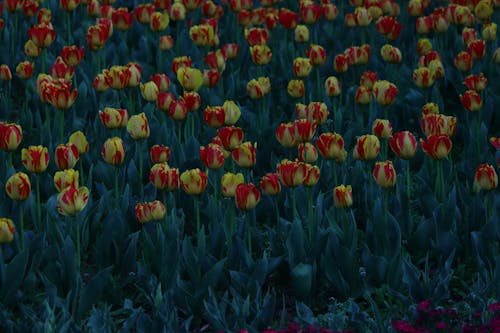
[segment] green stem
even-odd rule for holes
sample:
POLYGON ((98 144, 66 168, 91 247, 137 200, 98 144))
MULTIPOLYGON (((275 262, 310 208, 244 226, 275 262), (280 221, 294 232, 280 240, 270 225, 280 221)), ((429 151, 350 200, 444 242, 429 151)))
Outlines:
POLYGON ((320 71, 320 67, 319 65, 316 69, 316 77, 317 89, 316 87, 317 100, 318 102, 321 101, 321 86, 320 71))
POLYGON ((477 118, 476 131, 475 136, 473 139, 476 143, 476 150, 477 162, 479 163, 481 162, 480 145, 480 138, 481 118, 481 108, 478 112, 477 118))
POLYGON ((119 182, 118 178, 119 172, 119 168, 120 167, 116 166, 114 168, 114 181, 115 207, 118 208, 119 208, 119 182))
POLYGON ((7 154, 7 171, 8 171, 13 167, 12 160, 12 152, 8 151, 7 154))
POLYGON ((247 238, 248 252, 251 258, 252 254, 252 223, 253 223, 250 212, 247 212, 246 217, 247 215, 247 238))
POLYGON ((85 185, 85 178, 83 166, 83 160, 80 158, 78 165, 79 163, 79 169, 80 181, 81 185, 85 185))
POLYGON ((181 145, 182 143, 182 136, 181 138, 182 130, 181 132, 182 128, 182 123, 180 121, 176 121, 177 125, 177 129, 178 131, 177 136, 178 144, 181 145))
POLYGON ((45 121, 47 128, 47 130, 50 134, 51 130, 51 119, 49 107, 47 103, 44 104, 45 114, 45 121))
POLYGON ((235 206, 232 200, 228 200, 230 214, 229 223, 229 230, 228 249, 228 256, 232 246, 233 238, 234 238, 235 218, 235 206))
POLYGON ((59 142, 61 143, 63 142, 64 132, 64 112, 63 110, 59 110, 59 142))
POLYGON ((140 187, 140 191, 141 199, 144 195, 143 176, 143 153, 141 145, 142 141, 136 141, 136 150, 138 151, 139 167, 140 187))
POLYGON ((410 202, 411 196, 411 179, 410 166, 410 162, 408 159, 406 162, 406 177, 407 193, 408 199, 410 202))
POLYGON ((19 205, 20 211, 19 211, 20 229, 20 233, 21 251, 24 251, 25 244, 24 239, 24 210, 22 206, 22 204, 19 205))
POLYGON ((76 230, 76 236, 75 234, 76 240, 76 244, 77 258, 78 270, 80 270, 81 264, 81 246, 80 227, 80 222, 79 217, 76 217, 74 222, 76 230))
POLYGON ((41 212, 40 193, 40 181, 39 179, 40 175, 36 175, 36 208, 38 225, 39 228, 42 222, 41 212))
POLYGON ((335 163, 332 161, 330 161, 332 169, 333 169, 334 179, 334 186, 338 186, 339 182, 338 184, 337 166, 336 163, 335 163))
POLYGON ((296 188, 292 187, 289 189, 291 190, 292 202, 293 220, 294 222, 296 219, 298 214, 296 204, 296 200, 295 189, 296 188))
POLYGON ((313 244, 314 239, 316 231, 316 221, 314 217, 313 216, 313 206, 312 189, 311 187, 307 187, 308 209, 308 216, 307 220, 308 224, 310 244, 313 244))
POLYGON ((70 12, 66 12, 66 19, 67 37, 67 45, 71 45, 71 23, 70 12))
POLYGON ((200 215, 199 202, 199 198, 198 196, 194 196, 193 199, 194 199, 194 203, 196 216, 196 230, 198 238, 198 246, 199 244, 200 224, 200 215))
POLYGON ((41 55, 41 73, 46 73, 46 52, 47 52, 45 48, 42 48, 41 55))

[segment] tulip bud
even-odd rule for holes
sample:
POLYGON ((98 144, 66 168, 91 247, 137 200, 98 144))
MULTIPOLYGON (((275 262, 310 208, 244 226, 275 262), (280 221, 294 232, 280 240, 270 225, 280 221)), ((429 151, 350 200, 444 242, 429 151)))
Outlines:
POLYGON ((372 92, 370 88, 365 86, 361 86, 357 88, 355 96, 355 101, 357 104, 361 104, 365 105, 370 103, 372 98, 372 92))
POLYGON ((87 204, 88 200, 89 191, 87 187, 82 187, 78 188, 74 187, 68 187, 60 192, 57 198, 57 205, 59 213, 66 216, 71 216, 76 214, 83 210, 87 204))
POLYGON ((220 139, 223 146, 226 150, 232 150, 234 149, 242 143, 243 137, 244 134, 242 129, 238 127, 231 126, 227 126, 219 129, 218 134, 217 134, 220 139))
POLYGON ((360 82, 360 86, 367 87, 369 92, 373 87, 378 78, 378 77, 377 73, 370 71, 366 71, 361 75, 360 82))
POLYGON ((254 209, 260 200, 260 193, 258 189, 254 184, 250 183, 251 184, 240 184, 236 186, 235 195, 235 200, 237 208, 243 210, 249 210, 254 209))
POLYGON ((367 134, 368 135, 363 135, 357 138, 357 142, 353 154, 354 159, 359 160, 370 160, 375 159, 378 154, 380 150, 380 141, 375 135, 371 135, 367 134))
POLYGON ((323 47, 319 45, 311 44, 306 51, 306 55, 310 60, 312 65, 315 66, 320 66, 324 64, 326 60, 326 51, 323 47))
MULTIPOLYGON (((196 92, 192 91, 184 91, 184 93, 182 97, 181 98, 184 102, 186 106, 186 108, 188 112, 193 111, 195 111, 199 109, 201 105, 201 99, 200 95, 196 92)), ((174 95, 170 94, 168 95, 172 95, 172 99, 173 101, 173 96, 174 95)))
POLYGON ((422 108, 422 116, 424 116, 432 114, 439 114, 439 107, 437 103, 429 102, 431 103, 426 103, 422 108))
POLYGON ((206 124, 212 128, 216 128, 220 127, 224 124, 225 120, 225 113, 223 107, 217 106, 207 106, 204 111, 203 117, 206 124))
POLYGON ((372 133, 379 138, 384 138, 386 139, 391 137, 392 135, 392 126, 389 120, 383 119, 377 119, 373 122, 372 127, 372 133))
POLYGON ((407 160, 414 157, 417 147, 417 143, 416 139, 412 133, 408 131, 399 132, 394 134, 390 139, 389 143, 392 150, 398 157, 407 160))
POLYGON ((401 52, 398 48, 388 44, 384 44, 386 45, 383 45, 380 51, 381 56, 383 60, 384 61, 390 63, 400 63, 402 59, 402 55, 401 52))
POLYGON ((14 237, 15 229, 14 223, 13 223, 11 219, 5 218, 0 218, 0 244, 3 243, 7 243, 12 241, 14 237))
POLYGON ((375 166, 373 170, 373 176, 376 182, 380 187, 385 188, 393 187, 396 183, 396 173, 392 161, 387 161, 383 162, 376 162, 375 166))
POLYGON ((159 45, 160 50, 162 51, 166 51, 170 50, 173 46, 174 44, 174 40, 172 36, 160 36, 159 45))
POLYGON ((222 147, 216 144, 210 143, 207 147, 201 146, 200 149, 200 158, 202 162, 207 168, 212 169, 219 169, 224 166, 224 161, 225 161, 222 147))
POLYGON ((21 142, 23 137, 22 127, 14 123, 6 123, 0 122, 0 150, 12 151, 17 149, 21 142))
POLYGON ((79 159, 79 154, 76 145, 69 143, 67 144, 60 144, 56 147, 55 154, 55 160, 57 167, 61 170, 74 168, 79 159))
POLYGON ((463 51, 462 51, 454 58, 454 63, 458 70, 462 72, 466 72, 471 70, 472 68, 473 59, 470 53, 463 51))
POLYGON ((309 41, 310 37, 310 33, 309 28, 305 25, 298 25, 295 27, 294 34, 294 40, 299 43, 303 43, 309 41))
POLYGON ((492 41, 496 40, 497 36, 497 24, 492 22, 491 22, 483 25, 483 29, 482 34, 483 39, 487 41, 492 41))
POLYGON ((33 64, 28 61, 26 61, 19 63, 16 67, 16 74, 22 79, 30 79, 33 73, 33 64))
POLYGON ((352 186, 350 185, 345 186, 343 183, 342 185, 335 187, 333 191, 334 206, 338 208, 347 208, 352 206, 353 201, 352 190, 352 186))
POLYGON ((44 172, 47 168, 49 161, 49 157, 48 148, 41 146, 29 146, 29 149, 23 148, 21 153, 22 157, 22 162, 25 168, 30 172, 39 173, 44 172))
POLYGON ((148 102, 155 102, 157 99, 159 92, 160 92, 158 87, 156 83, 152 81, 148 81, 150 82, 144 83, 146 84, 140 83, 140 88, 142 97, 148 102))
POLYGON ((281 161, 281 163, 277 165, 276 170, 281 183, 285 186, 291 187, 295 187, 303 184, 306 178, 307 174, 307 168, 306 163, 300 162, 293 162, 285 159, 281 161))
POLYGON ((187 106, 184 100, 173 100, 170 104, 169 109, 169 113, 172 118, 177 121, 183 121, 186 119, 187 115, 187 106))
POLYGON ((266 45, 255 45, 250 47, 250 52, 252 59, 253 62, 257 65, 263 65, 267 64, 271 61, 272 53, 270 48, 266 45))
POLYGON ((154 164, 150 171, 150 176, 149 178, 154 187, 161 190, 173 191, 179 189, 179 182, 180 178, 179 174, 179 170, 174 168, 170 168, 166 162, 154 164))
POLYGON ((237 165, 243 168, 251 168, 255 165, 256 161, 256 154, 257 144, 252 145, 251 142, 244 142, 232 150, 232 157, 237 165))
POLYGON ((480 110, 482 107, 482 100, 480 94, 478 93, 474 90, 468 90, 464 92, 464 94, 459 96, 461 102, 465 109, 472 112, 480 110))
POLYGON ((297 142, 305 142, 311 140, 314 135, 315 132, 317 127, 317 124, 309 121, 310 120, 304 119, 299 119, 294 121, 295 137, 295 138, 297 142))
POLYGON ((335 96, 339 96, 341 92, 341 86, 339 80, 334 76, 329 76, 325 81, 325 94, 330 97, 335 96))
POLYGON ((339 54, 335 56, 334 61, 334 70, 338 73, 343 73, 347 71, 349 67, 349 60, 347 56, 343 54, 339 54))
POLYGON ((177 74, 177 78, 182 87, 186 90, 196 91, 200 88, 203 83, 203 77, 202 72, 198 69, 186 67, 178 68, 177 74))
POLYGON ((298 77, 307 77, 310 73, 312 69, 312 64, 310 59, 308 58, 299 58, 301 57, 294 59, 293 66, 294 75, 298 77))
POLYGON ((151 214, 151 219, 155 221, 161 220, 165 217, 166 213, 166 209, 164 205, 161 201, 157 200, 153 201, 148 204, 151 214))
POLYGON ((151 212, 151 208, 149 204, 145 203, 139 203, 135 205, 135 210, 134 208, 136 218, 139 223, 143 224, 151 221, 152 219, 151 212))
POLYGON ((25 54, 29 57, 35 58, 41 55, 41 49, 37 46, 35 44, 30 38, 25 44, 24 46, 24 50, 25 54))
POLYGON ((148 138, 150 134, 150 130, 149 128, 148 121, 144 112, 137 115, 131 116, 127 124, 127 131, 131 137, 135 140, 140 140, 148 138))
POLYGON ((113 137, 106 140, 103 145, 102 149, 101 154, 106 163, 113 165, 119 165, 123 163, 125 156, 126 151, 124 142, 121 138, 117 137, 113 137))
POLYGON ((28 175, 22 172, 19 172, 12 175, 7 181, 5 185, 5 189, 8 196, 13 200, 23 201, 29 198, 31 190, 31 185, 30 180, 28 175))
POLYGON ((125 127, 128 123, 129 117, 127 110, 123 109, 117 109, 109 107, 105 107, 103 111, 99 111, 99 116, 102 124, 108 129, 112 129, 125 127))
POLYGON ((170 148, 166 146, 156 144, 151 147, 150 154, 151 160, 153 164, 162 163, 162 162, 166 162, 169 160, 170 154, 170 148))
POLYGON ((6 81, 10 81, 12 78, 12 74, 8 65, 4 64, 3 64, 1 65, 0 66, 0 80, 6 81))
POLYGON ((336 133, 322 133, 315 141, 316 145, 324 159, 333 160, 339 163, 344 162, 347 156, 347 152, 344 148, 344 141, 341 135, 336 133))
POLYGON ((474 178, 474 182, 473 187, 475 191, 479 191, 483 190, 488 191, 497 188, 498 184, 498 177, 496 172, 493 166, 486 164, 480 164, 476 170, 474 178))
POLYGON ((198 169, 193 169, 185 171, 181 174, 180 179, 183 190, 189 195, 198 195, 202 193, 205 189, 207 184, 208 178, 208 173, 204 172, 197 168, 198 169))
POLYGON ((468 76, 464 79, 464 84, 466 85, 469 90, 481 91, 485 89, 487 85, 488 81, 486 77, 485 77, 483 73, 480 73, 480 75, 474 74, 472 74, 468 76))
POLYGON ((237 104, 233 101, 229 100, 226 100, 223 105, 222 107, 224 111, 225 118, 224 119, 224 123, 227 125, 234 125, 239 119, 241 115, 241 113, 240 109, 237 104))
POLYGON ((55 186, 58 192, 60 192, 66 188, 70 186, 73 187, 78 188, 79 184, 79 172, 74 170, 75 169, 64 169, 66 170, 58 171, 56 172, 53 179, 54 183, 55 186))
POLYGON ((306 176, 303 182, 303 185, 307 187, 311 187, 315 185, 316 185, 319 180, 320 176, 320 171, 319 167, 310 165, 306 163, 306 176))
POLYGON ((287 87, 287 91, 289 95, 293 98, 300 98, 304 96, 305 92, 305 86, 303 81, 301 80, 290 80, 288 83, 287 87))
POLYGON ((467 48, 467 52, 471 55, 474 60, 483 58, 485 54, 486 50, 486 45, 484 41, 482 40, 475 40, 470 43, 467 48))
POLYGON ((431 41, 427 38, 422 38, 418 40, 417 47, 417 54, 420 55, 425 55, 432 51, 432 45, 431 41))
POLYGON ((383 105, 389 105, 393 103, 395 98, 398 93, 398 89, 395 84, 385 80, 375 82, 373 88, 373 92, 377 102, 383 105))
POLYGON ((281 190, 281 186, 278 175, 274 173, 266 173, 262 178, 260 182, 260 186, 262 191, 266 194, 270 196, 273 196, 278 194, 281 190))
POLYGON ((299 144, 298 148, 298 152, 299 160, 308 163, 313 163, 317 160, 318 156, 318 153, 315 147, 311 143, 308 142, 299 144))
POLYGON ((452 143, 448 135, 430 135, 426 141, 420 139, 421 146, 423 151, 430 157, 434 159, 440 160, 446 158, 452 147, 452 143))
POLYGON ((434 83, 435 78, 429 68, 425 67, 421 67, 416 69, 413 71, 413 80, 414 82, 418 87, 427 88, 433 85, 434 83))
POLYGON ((231 173, 226 173, 222 176, 221 181, 222 195, 225 197, 234 197, 235 195, 236 188, 239 184, 243 184, 244 182, 244 177, 242 173, 235 174, 231 173))

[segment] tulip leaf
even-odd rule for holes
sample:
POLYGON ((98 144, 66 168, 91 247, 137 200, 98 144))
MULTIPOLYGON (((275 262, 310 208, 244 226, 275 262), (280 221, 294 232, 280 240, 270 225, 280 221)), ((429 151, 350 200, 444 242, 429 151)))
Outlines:
POLYGON ((0 299, 4 305, 12 305, 16 300, 16 295, 24 280, 28 263, 29 254, 27 250, 19 253, 14 257, 10 263, 4 266, 5 268, 4 277, 1 282, 5 281, 9 283, 2 283, 0 291, 0 299))
POLYGON ((112 271, 112 267, 107 267, 97 273, 93 279, 81 290, 81 293, 79 298, 78 313, 77 317, 80 318, 89 311, 93 304, 96 304, 100 299, 106 287, 108 286, 112 271))

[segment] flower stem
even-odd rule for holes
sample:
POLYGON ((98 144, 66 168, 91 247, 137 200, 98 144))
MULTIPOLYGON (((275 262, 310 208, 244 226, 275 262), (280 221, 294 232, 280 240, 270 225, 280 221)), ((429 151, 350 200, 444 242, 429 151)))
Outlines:
POLYGON ((410 166, 410 162, 408 159, 406 162, 406 180, 407 192, 408 200, 412 199, 411 198, 411 179, 410 166))
POLYGON ((8 151, 7 154, 7 171, 8 171, 13 167, 12 160, 12 152, 8 151))
POLYGON ((141 199, 144 195, 143 176, 143 153, 141 145, 142 141, 136 141, 136 148, 138 152, 139 166, 140 187, 140 191, 141 199))
POLYGON ((81 253, 80 226, 80 221, 78 217, 76 217, 75 220, 76 235, 75 234, 76 239, 76 243, 77 259, 78 270, 80 270, 81 264, 81 253))
POLYGON ((316 221, 313 215, 313 204, 312 189, 311 187, 307 187, 308 209, 308 218, 307 218, 309 229, 309 233, 310 243, 313 244, 316 231, 316 221))
POLYGON ((64 111, 60 110, 59 113, 59 142, 61 143, 63 142, 64 132, 64 111))
POLYGON ((316 80, 317 86, 316 90, 317 100, 318 102, 321 101, 321 87, 320 70, 320 66, 317 66, 316 71, 316 80))
POLYGON ((70 11, 66 12, 66 18, 67 38, 67 45, 71 45, 71 24, 70 11))
POLYGON ((293 220, 294 222, 297 217, 297 213, 296 202, 295 188, 292 187, 291 190, 292 202, 293 220))
POLYGON ((41 219, 41 212, 40 193, 40 181, 39 179, 40 175, 36 175, 36 208, 37 216, 38 226, 39 228, 42 222, 41 219))
POLYGON ((114 183, 115 201, 115 207, 118 208, 119 206, 119 186, 118 179, 119 171, 118 166, 115 166, 114 169, 114 183))
POLYGON ((22 204, 20 204, 19 207, 19 212, 20 230, 20 237, 21 247, 21 251, 24 251, 25 244, 24 239, 24 210, 22 206, 22 204))
POLYGON ((252 254, 252 220, 250 212, 247 212, 246 216, 247 218, 247 240, 248 252, 251 258, 252 254))
POLYGON ((196 218, 196 230, 198 238, 198 244, 199 246, 199 242, 200 224, 200 215, 199 202, 199 198, 198 196, 194 196, 194 202, 196 218))

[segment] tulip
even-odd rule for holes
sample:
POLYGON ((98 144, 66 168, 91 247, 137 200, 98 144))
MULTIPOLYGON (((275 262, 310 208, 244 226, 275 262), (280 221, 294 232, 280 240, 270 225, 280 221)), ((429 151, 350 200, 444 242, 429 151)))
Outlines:
POLYGON ((371 89, 365 86, 361 86, 357 88, 355 95, 355 101, 357 104, 361 104, 365 105, 370 103, 372 98, 372 93, 371 89))
POLYGON ((370 46, 367 44, 365 44, 359 47, 356 46, 347 48, 344 52, 344 53, 347 57, 349 66, 354 65, 363 65, 368 63, 370 56, 370 46))
POLYGON ((386 161, 384 162, 376 162, 375 166, 373 170, 373 175, 374 179, 379 186, 383 188, 387 188, 392 187, 396 184, 396 173, 392 161, 386 161))
POLYGON ((369 92, 373 87, 378 78, 378 77, 377 73, 370 71, 366 71, 361 75, 360 82, 360 86, 367 87, 369 92))
POLYGON ((493 2, 488 0, 482 0, 478 2, 474 8, 474 12, 478 20, 486 21, 489 20, 494 10, 493 6, 493 2))
POLYGON ((301 57, 294 59, 293 66, 294 75, 298 77, 307 77, 310 73, 312 69, 312 64, 310 59, 308 58, 299 58, 301 57))
POLYGON ((138 203, 137 205, 136 203, 134 210, 137 221, 142 224, 149 222, 152 220, 151 208, 149 204, 147 203, 138 203))
POLYGON ((25 43, 24 47, 24 51, 27 56, 30 57, 34 58, 40 56, 41 52, 41 48, 35 45, 35 43, 30 39, 25 43))
POLYGON ((472 112, 480 110, 482 107, 482 100, 480 94, 478 93, 474 90, 468 90, 464 92, 464 94, 459 96, 461 102, 465 109, 472 112))
POLYGON ((206 124, 212 128, 216 128, 220 127, 224 125, 225 119, 225 113, 223 107, 219 106, 207 106, 204 111, 203 117, 206 124))
POLYGON ((171 19, 176 22, 184 20, 186 15, 186 8, 182 2, 174 2, 171 7, 169 13, 171 19))
POLYGON ((212 169, 219 169, 224 166, 224 161, 225 161, 222 147, 216 144, 210 143, 207 147, 201 146, 200 149, 200 158, 202 162, 207 168, 212 169))
POLYGON ((464 79, 464 83, 467 87, 470 90, 481 91, 485 89, 487 85, 488 81, 486 77, 485 77, 483 73, 478 74, 480 75, 474 74, 472 74, 468 76, 464 79))
POLYGON ((316 145, 324 159, 333 160, 339 163, 344 162, 347 156, 347 153, 344 148, 344 141, 341 135, 336 133, 322 133, 315 141, 316 145))
POLYGON ((308 42, 310 38, 310 33, 309 28, 305 25, 298 25, 295 27, 294 34, 294 38, 295 42, 302 43, 308 42))
MULTIPOLYGON (((191 111, 195 111, 199 109, 201 105, 201 99, 200 95, 196 92, 192 91, 184 91, 183 95, 180 99, 185 103, 187 111, 189 112, 191 111)), ((173 99, 174 98, 172 94, 168 94, 171 95, 173 99)))
POLYGON ((353 13, 346 13, 344 17, 344 23, 347 28, 352 28, 357 26, 356 18, 355 17, 353 13))
POLYGON ((452 147, 452 143, 450 139, 447 135, 430 135, 425 142, 422 138, 420 141, 423 151, 433 159, 441 160, 447 157, 452 147))
POLYGON ((343 73, 347 71, 349 67, 349 60, 347 56, 343 54, 339 54, 335 56, 334 61, 334 70, 339 73, 343 73))
POLYGON ((117 137, 113 137, 106 140, 103 145, 102 149, 101 154, 105 162, 112 165, 119 165, 123 163, 125 156, 126 151, 124 142, 121 138, 117 137))
POLYGON ((12 241, 14 237, 15 229, 15 228, 14 224, 12 220, 7 218, 0 218, 0 244, 3 243, 8 243, 12 241))
POLYGON ((252 145, 251 142, 244 142, 232 150, 232 157, 236 164, 241 167, 246 168, 251 168, 255 165, 256 161, 256 154, 257 144, 252 145))
POLYGON ((61 192, 60 192, 57 198, 57 205, 59 213, 66 216, 71 216, 76 214, 83 210, 87 204, 88 201, 89 191, 87 187, 82 187, 78 188, 74 187, 68 187, 61 192))
POLYGON ((347 208, 352 206, 353 201, 352 190, 352 186, 350 185, 344 186, 346 185, 342 184, 334 188, 333 192, 334 206, 337 208, 347 208))
POLYGON ((165 30, 168 26, 170 19, 168 13, 154 12, 151 16, 150 27, 151 31, 155 32, 159 32, 165 30))
POLYGON ((128 74, 127 87, 136 87, 140 85, 141 78, 142 74, 142 68, 138 63, 134 62, 131 62, 126 65, 126 67, 128 70, 128 74))
POLYGON ((306 55, 310 60, 312 65, 315 66, 320 66, 324 64, 326 60, 326 51, 323 47, 319 45, 311 44, 306 51, 306 55))
POLYGON ((147 118, 144 112, 137 115, 132 116, 127 123, 127 131, 131 137, 135 140, 140 140, 148 138, 150 134, 150 130, 147 118))
POLYGON ((10 199, 19 201, 23 201, 29 198, 31 191, 31 185, 30 180, 28 175, 22 172, 18 172, 9 177, 5 185, 5 190, 10 199))
POLYGON ((135 7, 134 12, 134 14, 137 21, 143 24, 149 24, 151 21, 152 14, 154 13, 155 9, 153 5, 154 4, 139 4, 135 7))
POLYGON ((311 187, 315 185, 316 185, 319 180, 320 176, 320 171, 319 167, 310 165, 306 163, 306 176, 303 182, 303 185, 307 187, 311 187))
POLYGON ((357 26, 365 27, 369 25, 371 23, 372 19, 371 15, 369 14, 367 9, 364 7, 356 7, 355 10, 354 15, 355 21, 357 26))
POLYGON ((296 141, 299 142, 305 142, 311 140, 316 130, 317 124, 313 123, 306 119, 299 119, 294 121, 295 137, 296 141))
POLYGON ((491 137, 489 140, 490 144, 497 150, 499 150, 500 148, 500 137, 491 137))
POLYGON ((242 173, 235 174, 231 173, 226 173, 222 176, 221 181, 222 195, 225 197, 234 197, 235 195, 236 188, 239 184, 243 184, 244 182, 244 177, 242 173))
POLYGON ((281 123, 276 130, 275 136, 279 143, 283 146, 289 148, 296 146, 298 144, 295 133, 295 127, 294 123, 288 122, 290 123, 281 123))
POLYGON ((159 49, 162 51, 167 51, 171 49, 174 45, 174 40, 172 36, 160 36, 159 43, 159 49))
POLYGON ((162 162, 166 162, 169 160, 170 154, 170 148, 166 146, 156 144, 151 147, 150 152, 150 157, 153 164, 162 163, 162 162))
POLYGON ((422 38, 418 40, 417 47, 417 54, 420 55, 425 55, 432 51, 432 45, 431 41, 427 38, 422 38))
POLYGON ((301 80, 290 80, 288 83, 287 87, 287 91, 289 95, 293 98, 300 98, 304 96, 305 92, 305 86, 303 81, 301 80))
POLYGON ((129 30, 133 23, 133 16, 132 14, 128 12, 128 8, 124 7, 114 9, 111 15, 111 19, 114 27, 120 31, 124 31, 129 30))
POLYGON ((414 136, 411 132, 407 131, 402 131, 404 132, 399 132, 394 134, 390 139, 389 143, 392 150, 398 157, 407 160, 414 157, 417 147, 417 142, 414 136))
POLYGON ((386 44, 381 48, 380 53, 383 61, 387 62, 388 63, 400 63, 402 60, 402 55, 400 49, 391 45, 387 44, 386 44))
POLYGON ((105 107, 103 111, 99 111, 99 116, 102 124, 108 129, 112 129, 121 128, 127 126, 129 120, 129 116, 127 110, 123 109, 117 109, 109 107, 105 107))
POLYGON ((12 151, 18 148, 23 138, 23 132, 21 126, 14 123, 6 123, 0 122, 0 150, 12 151))
POLYGON ((471 54, 467 52, 462 51, 454 58, 454 63, 458 70, 462 72, 466 72, 471 70, 472 68, 473 59, 471 54))
POLYGON ((473 187, 475 191, 479 191, 483 190, 487 191, 492 190, 497 188, 498 184, 498 177, 496 172, 493 166, 486 164, 480 164, 476 170, 474 178, 474 182, 473 187))
POLYGON ((266 173, 262 178, 260 182, 260 187, 262 191, 263 192, 267 195, 272 196, 277 195, 281 190, 281 186, 280 182, 279 177, 276 173, 266 173))
POLYGON ((328 21, 332 21, 336 19, 339 13, 338 8, 332 3, 324 3, 320 6, 322 7, 322 12, 324 19, 328 21))
POLYGON ((253 79, 247 83, 247 93, 251 99, 258 99, 263 97, 265 93, 264 92, 264 88, 257 80, 253 79))
POLYGON ((179 182, 180 178, 179 174, 179 170, 175 168, 170 168, 166 162, 155 163, 151 169, 149 178, 154 187, 161 190, 173 191, 179 189, 179 182))
POLYGON ((294 29, 296 28, 299 21, 299 14, 294 12, 289 9, 285 8, 281 8, 279 12, 279 23, 286 29, 294 29))
POLYGON ((471 55, 474 60, 483 58, 485 54, 486 50, 486 45, 484 41, 482 40, 475 40, 470 43, 467 48, 467 52, 471 55))
POLYGON ((264 28, 253 28, 249 29, 245 29, 245 38, 250 46, 259 45, 265 45, 269 42, 270 35, 268 30, 264 28))
POLYGON ((227 150, 232 150, 241 144, 244 134, 242 129, 238 127, 230 126, 226 126, 228 127, 223 127, 218 130, 217 135, 220 139, 223 147, 227 150))
POLYGON ((79 131, 76 131, 71 134, 69 138, 68 143, 73 144, 77 147, 79 154, 80 155, 87 153, 89 149, 89 144, 83 132, 79 131))
POLYGON ((241 113, 240 109, 237 104, 233 101, 229 100, 226 100, 223 105, 222 107, 224 111, 224 121, 225 125, 234 125, 239 119, 241 115, 241 113))
POLYGON ((307 110, 307 119, 311 122, 318 125, 323 125, 326 121, 328 117, 329 113, 328 109, 326 104, 322 102, 311 102, 307 107, 306 112, 307 110))
POLYGON ((252 59, 253 62, 257 65, 263 65, 267 64, 271 61, 272 53, 270 49, 267 45, 255 45, 250 47, 250 52, 252 59))
POLYGON ((21 153, 22 157, 22 162, 25 168, 30 172, 39 173, 44 172, 47 168, 49 161, 49 157, 48 148, 41 146, 29 146, 29 149, 23 148, 21 153))
POLYGON ((160 92, 158 95, 157 100, 157 107, 162 111, 169 111, 171 103, 175 100, 175 96, 171 93, 164 92, 160 92))
POLYGON ((177 78, 182 87, 186 90, 196 91, 200 88, 203 83, 203 77, 202 72, 198 69, 186 67, 180 67, 177 72, 177 78))
POLYGON ((497 24, 492 22, 491 22, 483 25, 482 36, 484 40, 489 41, 495 41, 497 37, 497 24))
POLYGON ((55 79, 63 79, 68 82, 70 81, 74 74, 74 68, 66 64, 63 60, 61 56, 60 56, 56 58, 56 62, 50 67, 50 75, 55 79))
POLYGON ((28 37, 34 42, 36 46, 42 48, 46 48, 50 46, 54 41, 56 37, 56 32, 51 25, 43 23, 28 29, 28 37))
POLYGON ((33 74, 33 64, 28 61, 26 61, 19 63, 16 67, 16 74, 22 79, 30 79, 33 74))
POLYGON ((445 72, 443 64, 441 61, 441 60, 436 59, 434 60, 433 60, 429 63, 428 68, 432 77, 437 80, 438 79, 442 78, 445 76, 445 72))
POLYGON ((439 114, 439 107, 437 103, 430 102, 425 104, 424 105, 422 108, 422 117, 432 114, 439 114))
POLYGON ((103 71, 107 85, 113 89, 119 90, 124 88, 128 86, 132 73, 128 66, 113 66, 108 70, 103 71))
POLYGON ((260 200, 260 193, 258 189, 254 184, 250 183, 251 184, 240 184, 236 186, 235 195, 235 200, 237 208, 243 210, 249 210, 254 209, 260 200))
POLYGON ((298 152, 299 160, 303 162, 309 163, 313 163, 317 160, 318 156, 318 153, 315 147, 311 143, 307 142, 299 144, 298 148, 298 152))
POLYGON ((473 28, 464 27, 462 31, 462 40, 465 46, 469 46, 470 43, 474 41, 478 40, 478 36, 477 31, 473 28))
POLYGON ((172 60, 172 71, 176 76, 179 69, 182 68, 192 67, 192 60, 190 57, 186 56, 180 56, 182 57, 177 57, 172 60))
POLYGON ((74 170, 75 169, 64 169, 66 170, 58 171, 56 172, 53 179, 55 187, 59 193, 69 186, 78 188, 79 184, 79 172, 74 170))
POLYGON ((353 154, 354 159, 361 160, 370 160, 375 159, 378 154, 380 150, 380 141, 375 135, 371 135, 367 134, 368 135, 363 135, 357 138, 357 142, 353 154))
POLYGON ((426 67, 421 67, 419 68, 414 70, 413 73, 413 80, 415 84, 419 87, 423 88, 427 88, 433 85, 435 78, 432 74, 432 72, 426 67))
POLYGON ((158 95, 160 91, 158 86, 155 82, 151 81, 148 82, 144 84, 140 82, 140 89, 142 97, 148 102, 156 102, 158 95))
POLYGON ((12 74, 9 67, 5 64, 1 64, 0 67, 0 80, 6 81, 10 81, 12 78, 12 74))
POLYGON ((376 81, 373 87, 373 92, 377 102, 383 105, 389 105, 393 103, 395 98, 398 93, 398 88, 392 83, 383 79, 382 81, 376 81))
POLYGON ((79 155, 78 148, 73 144, 69 143, 67 144, 60 144, 56 147, 55 154, 55 160, 57 167, 61 170, 74 168, 74 167, 79 159, 79 155))
POLYGON ((295 187, 303 184, 306 178, 307 174, 307 167, 306 163, 300 162, 293 162, 285 159, 281 161, 281 163, 277 165, 276 170, 281 183, 285 186, 291 187, 295 187))
POLYGON ((451 136, 455 134, 456 128, 456 118, 452 116, 448 116, 439 114, 431 114, 422 118, 421 123, 422 130, 427 137, 431 135, 446 135, 451 136))
POLYGON ((416 19, 416 23, 415 24, 417 33, 420 34, 429 34, 432 28, 433 21, 431 16, 421 16, 416 19))
POLYGON ((377 119, 373 122, 372 127, 372 133, 379 138, 384 138, 386 139, 391 137, 392 135, 392 126, 389 120, 383 119, 377 119))
POLYGON ((59 0, 60 7, 65 11, 71 11, 75 10, 80 3, 80 0, 59 0))
POLYGON ((187 111, 187 106, 184 100, 173 100, 170 104, 169 109, 169 113, 172 118, 177 121, 183 121, 187 118, 187 114, 188 110, 187 111))
POLYGON ((103 73, 99 73, 101 74, 97 74, 93 82, 93 86, 95 90, 99 92, 103 92, 109 89, 110 87, 107 83, 105 77, 103 73))
POLYGON ((334 76, 329 76, 325 81, 325 94, 330 97, 337 96, 339 96, 341 92, 341 86, 339 80, 334 76))
POLYGON ((186 194, 191 195, 198 195, 202 193, 205 189, 208 181, 208 173, 204 172, 197 168, 185 171, 181 174, 180 179, 181 185, 186 194))

